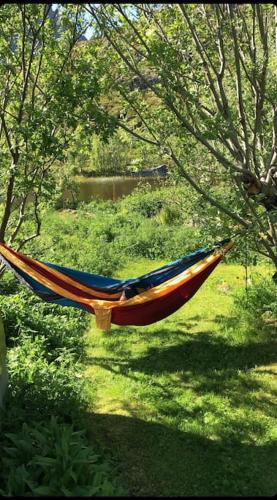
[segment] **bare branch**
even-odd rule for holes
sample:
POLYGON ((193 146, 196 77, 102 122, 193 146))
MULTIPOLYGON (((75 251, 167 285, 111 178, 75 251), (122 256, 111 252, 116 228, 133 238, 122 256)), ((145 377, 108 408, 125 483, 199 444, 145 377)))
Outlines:
MULTIPOLYGON (((261 233, 265 233, 265 228, 260 219, 255 209, 255 206, 253 202, 242 189, 241 186, 236 177, 234 179, 235 183, 236 182, 238 189, 243 197, 246 204, 250 210, 252 214, 253 218, 255 222, 259 227, 261 233)), ((269 242, 270 241, 273 246, 277 243, 272 239, 272 235, 268 232, 267 232, 262 240, 262 244, 266 249, 268 253, 267 256, 269 256, 272 260, 274 262, 277 264, 277 255, 275 255, 273 250, 269 242)))
POLYGON ((273 111, 273 117, 272 136, 272 146, 270 155, 266 165, 269 170, 270 168, 270 167, 276 163, 277 159, 277 106, 275 106, 272 111, 273 111))
POLYGON ((151 54, 151 50, 149 48, 146 42, 141 35, 136 27, 130 20, 126 15, 123 9, 120 4, 115 4, 115 8, 120 12, 128 24, 133 30, 136 35, 141 42, 144 47, 149 55, 151 54))
POLYGON ((238 103, 238 107, 240 119, 244 134, 245 148, 245 157, 246 163, 245 167, 249 169, 250 165, 250 152, 248 132, 246 122, 244 104, 243 97, 242 82, 240 62, 237 35, 234 21, 233 6, 229 3, 227 7, 231 20, 231 28, 233 43, 235 61, 236 73, 236 80, 238 103))
POLYGON ((189 123, 184 116, 180 114, 180 113, 174 105, 171 98, 167 95, 163 96, 157 89, 137 68, 133 66, 119 47, 112 38, 109 32, 105 28, 101 22, 94 9, 90 6, 89 12, 90 12, 96 21, 99 26, 103 31, 106 37, 120 57, 133 73, 137 74, 155 94, 158 97, 164 102, 169 109, 171 109, 184 127, 195 137, 215 156, 218 161, 226 167, 232 168, 235 171, 243 171, 237 165, 233 164, 217 150, 213 147, 209 141, 205 138, 203 134, 189 123))
POLYGON ((266 83, 267 68, 269 56, 268 50, 267 35, 263 21, 261 13, 260 7, 258 4, 255 6, 257 13, 260 35, 264 53, 263 60, 261 75, 258 85, 255 86, 255 118, 253 136, 253 143, 252 148, 254 155, 254 159, 256 166, 257 164, 256 151, 257 145, 261 154, 261 158, 263 158, 262 137, 262 117, 265 97, 266 83))
POLYGON ((24 3, 23 5, 18 4, 18 7, 21 12, 21 20, 23 29, 22 30, 22 48, 21 55, 22 63, 23 79, 25 79, 26 73, 26 68, 25 51, 26 31, 26 11, 24 3))
POLYGON ((153 129, 147 122, 133 102, 132 102, 122 88, 123 87, 117 87, 119 91, 126 101, 127 102, 128 102, 131 107, 139 117, 141 121, 152 136, 157 144, 159 143, 159 142, 153 129))
POLYGON ((225 206, 209 195, 206 191, 202 189, 198 182, 197 184, 192 177, 188 173, 178 159, 170 147, 170 156, 177 166, 182 176, 192 185, 195 190, 203 196, 205 200, 206 200, 214 206, 216 206, 219 210, 227 215, 233 220, 237 222, 246 228, 249 226, 248 222, 242 218, 225 206))
POLYGON ((204 136, 196 126, 197 125, 192 126, 178 110, 172 101, 168 96, 166 99, 166 103, 168 107, 172 111, 187 130, 200 142, 206 147, 223 166, 237 172, 243 172, 243 169, 232 163, 219 151, 214 148, 211 144, 204 136))
POLYGON ((189 28, 193 38, 196 48, 204 66, 205 71, 210 85, 210 87, 218 109, 222 111, 223 109, 219 96, 215 88, 213 78, 210 71, 210 67, 212 68, 215 74, 217 74, 216 68, 215 68, 207 54, 207 53, 202 44, 194 27, 191 22, 186 10, 186 7, 182 4, 178 4, 178 5, 189 28))
POLYGON ((274 8, 275 16, 275 45, 276 59, 277 57, 277 7, 275 4, 274 8))
POLYGON ((17 251, 18 251, 28 242, 34 239, 39 236, 41 228, 41 221, 38 210, 39 199, 37 193, 34 193, 35 198, 34 207, 34 212, 36 224, 36 230, 33 234, 21 241, 16 250, 17 251))
MULTIPOLYGON (((222 83, 225 69, 225 59, 224 48, 219 26, 219 17, 217 17, 218 22, 217 26, 218 46, 221 62, 221 67, 218 73, 214 65, 211 65, 216 76, 218 86, 220 94, 220 97, 218 94, 215 87, 214 80, 209 69, 209 64, 211 63, 210 58, 205 59, 204 54, 207 56, 207 52, 205 51, 194 26, 193 26, 187 13, 186 8, 183 4, 179 4, 180 9, 188 25, 194 41, 196 48, 204 66, 205 72, 207 76, 212 94, 213 96, 218 110, 225 120, 227 121, 231 139, 234 145, 235 152, 237 150, 236 159, 238 159, 238 154, 241 154, 241 161, 243 161, 243 151, 239 141, 237 132, 234 127, 229 108, 227 97, 222 83)), ((218 10, 216 10, 217 14, 218 16, 218 10)))
POLYGON ((39 59, 36 74, 34 80, 31 74, 32 84, 33 82, 32 89, 32 95, 31 99, 32 105, 32 110, 34 110, 35 100, 35 95, 36 89, 38 86, 38 81, 42 65, 42 61, 44 53, 44 38, 42 41, 42 45, 39 59))
POLYGON ((9 245, 13 242, 21 228, 22 225, 24 221, 25 216, 25 212, 26 202, 28 197, 28 193, 23 199, 20 205, 19 215, 17 223, 15 228, 8 241, 8 245, 9 245))
POLYGON ((18 159, 18 155, 16 151, 16 149, 12 143, 12 140, 10 136, 10 132, 6 124, 5 118, 2 113, 1 118, 2 127, 5 133, 6 140, 11 156, 13 160, 14 165, 17 163, 18 159))
MULTIPOLYGON (((112 26, 113 21, 112 14, 104 7, 99 9, 90 4, 88 9, 101 33, 109 41, 109 46, 132 74, 136 75, 161 102, 175 121, 199 143, 224 167, 230 179, 234 181, 243 201, 243 205, 249 215, 249 221, 242 217, 239 211, 234 212, 204 191, 196 178, 190 175, 173 152, 170 156, 182 175, 199 194, 225 214, 248 229, 254 223, 264 235, 260 244, 266 249, 267 255, 276 263, 276 257, 272 246, 276 237, 270 220, 264 224, 259 221, 255 205, 262 203, 269 210, 273 190, 268 194, 266 189, 270 187, 273 177, 263 183, 261 175, 269 132, 268 114, 269 104, 274 105, 272 150, 269 156, 264 177, 271 167, 275 167, 277 156, 276 144, 277 130, 276 106, 271 97, 272 86, 267 86, 270 48, 268 44, 271 26, 267 12, 262 6, 245 7, 222 4, 202 8, 206 16, 206 35, 198 28, 193 13, 199 14, 199 9, 194 9, 182 4, 177 6, 181 13, 198 62, 202 68, 201 83, 203 74, 208 86, 208 91, 201 91, 197 82, 197 71, 188 74, 188 62, 185 58, 181 40, 172 35, 171 17, 156 16, 151 6, 138 5, 138 9, 143 11, 148 22, 156 31, 154 39, 159 35, 158 44, 165 44, 169 54, 175 54, 174 64, 171 65, 166 52, 164 58, 161 52, 155 52, 156 60, 152 59, 151 49, 148 53, 149 44, 143 35, 143 27, 133 22, 133 18, 128 19, 128 11, 116 6, 117 11, 121 13, 129 28, 119 40, 119 31, 117 25, 112 26), (144 56, 146 65, 145 71, 133 59, 137 50, 145 52, 144 56), (159 85, 154 85, 147 75, 147 70, 157 71, 160 76, 159 85), (260 198, 254 200, 248 197, 260 194, 260 198), (231 39, 226 38, 231 31, 231 39), (129 35, 132 46, 128 44, 129 35), (211 25, 210 19, 216 22, 211 25), (191 87, 191 76, 194 81, 191 87), (244 180, 248 176, 251 181, 244 180), (238 177, 236 173, 244 174, 238 177), (167 35, 167 22, 169 27, 167 35)), ((159 135, 153 124, 148 124, 148 116, 122 89, 121 94, 135 112, 142 125, 155 140, 159 135)), ((139 139, 149 142, 147 137, 143 137, 120 121, 119 126, 139 139)), ((149 143, 157 146, 166 147, 161 139, 149 143)), ((179 22, 178 15, 175 22, 179 22)))
POLYGON ((132 48, 140 57, 144 58, 145 54, 140 50, 132 43, 128 40, 124 34, 123 30, 118 27, 112 19, 108 18, 104 10, 102 10, 102 14, 104 18, 108 21, 113 28, 115 32, 119 35, 120 38, 126 42, 126 49, 128 46, 128 53, 133 65, 136 66, 136 63, 129 49, 132 48))
POLYGON ((135 132, 124 124, 122 121, 118 121, 118 125, 123 129, 138 139, 142 140, 144 142, 160 147, 160 143, 156 141, 151 140, 135 132))

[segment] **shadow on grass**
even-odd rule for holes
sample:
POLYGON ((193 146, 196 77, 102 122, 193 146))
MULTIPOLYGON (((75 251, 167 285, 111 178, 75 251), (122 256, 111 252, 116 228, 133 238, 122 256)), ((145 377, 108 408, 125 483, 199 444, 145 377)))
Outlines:
POLYGON ((258 446, 236 443, 218 442, 204 438, 192 433, 186 433, 162 424, 149 422, 135 418, 111 414, 93 414, 88 417, 91 438, 100 442, 109 449, 114 450, 120 462, 123 479, 129 490, 130 496, 225 496, 229 495, 240 496, 246 496, 273 495, 276 491, 277 483, 275 471, 276 449, 272 446, 258 446))
MULTIPOLYGON (((198 336, 188 336, 182 331, 176 330, 175 335, 179 333, 179 343, 175 345, 166 347, 149 347, 146 354, 136 358, 130 359, 130 351, 127 349, 128 356, 124 357, 124 348, 117 353, 116 344, 118 342, 113 339, 108 350, 114 349, 115 354, 123 355, 121 361, 126 369, 151 375, 157 374, 172 373, 179 371, 189 371, 190 373, 207 375, 212 371, 245 370, 256 367, 258 365, 266 365, 277 361, 276 349, 276 341, 273 339, 266 342, 257 342, 238 345, 231 345, 222 339, 213 335, 212 332, 197 332, 198 336)), ((90 364, 95 364, 100 365, 107 369, 111 366, 118 364, 120 365, 118 358, 111 358, 107 357, 99 358, 88 357, 86 361, 90 364)), ((159 336, 164 336, 170 339, 170 330, 163 329, 159 331, 159 336)), ((122 344, 122 338, 117 340, 122 344)))
POLYGON ((190 316, 185 320, 182 320, 178 321, 178 326, 184 326, 186 329, 189 325, 189 329, 195 326, 200 322, 198 321, 203 321, 213 323, 221 323, 226 321, 226 316, 222 315, 223 314, 218 314, 211 318, 207 318, 200 315, 190 316))
POLYGON ((181 370, 188 370, 194 373, 200 373, 205 374, 213 370, 233 370, 254 368, 256 365, 273 363, 277 358, 275 349, 276 345, 273 341, 265 343, 250 343, 242 345, 231 345, 211 333, 203 332, 199 332, 200 336, 190 339, 186 339, 186 343, 162 348, 150 347, 146 355, 130 361, 130 368, 135 371, 142 371, 149 374, 171 372, 175 372, 181 370))
MULTIPOLYGON (((176 330, 175 335, 179 334, 177 345, 153 347, 149 347, 146 353, 138 357, 131 357, 129 353, 125 356, 120 355, 115 351, 114 357, 91 357, 87 359, 87 364, 98 366, 111 372, 116 376, 123 376, 137 383, 141 401, 151 401, 152 408, 161 416, 176 419, 176 425, 185 419, 197 421, 197 425, 203 425, 203 415, 212 413, 220 421, 216 425, 217 433, 221 438, 234 443, 251 439, 253 434, 258 437, 263 436, 266 431, 267 422, 257 417, 255 410, 261 411, 269 417, 275 417, 276 413, 271 393, 263 396, 264 389, 261 381, 256 380, 257 373, 250 370, 260 365, 268 365, 277 360, 274 348, 274 340, 265 342, 236 345, 231 345, 223 339, 208 332, 199 332, 198 336, 185 334, 176 330), (191 403, 187 406, 182 397, 188 387, 193 393, 185 397, 189 397, 191 402, 199 395, 201 400, 200 404, 191 403), (228 400, 227 406, 231 407, 226 414, 216 400, 211 399, 214 395, 219 397, 224 405, 224 399, 228 400), (241 409, 243 413, 236 413, 233 417, 231 408, 241 409), (168 375, 177 373, 177 379, 171 379, 168 375)), ((168 329, 158 331, 160 335, 168 336, 168 329)))

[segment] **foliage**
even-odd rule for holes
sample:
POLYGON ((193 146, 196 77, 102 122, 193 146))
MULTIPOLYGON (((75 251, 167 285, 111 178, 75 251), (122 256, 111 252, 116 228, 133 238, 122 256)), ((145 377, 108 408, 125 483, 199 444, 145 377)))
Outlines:
POLYGON ((126 197, 120 202, 121 208, 127 212, 130 216, 138 214, 139 215, 146 218, 151 218, 155 216, 159 213, 163 206, 168 205, 169 192, 168 194, 165 190, 148 190, 146 185, 146 187, 138 190, 130 196, 126 197))
MULTIPOLYGON (((127 384, 120 387, 119 406, 126 395, 125 407, 147 426, 137 447, 144 446, 149 457, 147 430, 149 424, 154 460, 150 459, 151 484, 144 478, 136 491, 144 493, 189 494, 195 495, 207 492, 218 495, 224 491, 236 494, 241 490, 252 493, 271 492, 271 481, 266 485, 255 480, 244 458, 243 465, 248 474, 236 477, 241 465, 241 453, 248 458, 248 448, 239 442, 271 443, 271 419, 265 415, 257 422, 256 409, 250 410, 243 398, 246 380, 252 384, 251 405, 262 392, 255 386, 256 374, 249 373, 244 366, 256 366, 260 355, 266 363, 270 351, 263 337, 258 340, 262 347, 258 349, 254 331, 241 325, 249 316, 257 328, 258 311, 272 317, 274 310, 274 286, 270 283, 249 289, 250 310, 243 295, 238 296, 242 313, 235 318, 240 333, 225 327, 218 318, 228 316, 227 309, 231 298, 219 291, 223 279, 230 283, 231 289, 242 283, 241 270, 237 265, 215 271, 198 295, 199 301, 189 303, 186 307, 185 327, 181 311, 165 321, 164 330, 159 323, 149 327, 152 332, 142 331, 124 332, 116 328, 115 335, 102 339, 98 347, 110 354, 104 363, 98 350, 94 357, 94 369, 103 362, 104 375, 83 375, 84 349, 83 335, 90 317, 82 311, 44 303, 32 295, 8 274, 0 282, 0 305, 7 332, 8 351, 9 387, 5 413, 1 415, 0 444, 4 451, 0 471, 1 495, 49 495, 116 496, 124 493, 114 478, 116 472, 103 453, 103 441, 97 453, 80 430, 84 410, 93 407, 101 383, 106 387, 107 397, 114 401, 117 381, 127 376, 127 384), (214 468, 202 467, 203 477, 212 477, 211 482, 196 478, 180 482, 177 475, 184 476, 185 470, 178 464, 186 463, 183 444, 184 431, 188 439, 186 450, 193 446, 192 460, 199 460, 199 454, 204 447, 214 468), (214 440, 224 440, 215 453, 231 453, 235 477, 229 478, 230 469, 219 461, 214 465, 214 440), (163 449, 175 448, 175 454, 162 455, 163 442, 159 436, 168 436, 163 449), (226 402, 217 396, 218 383, 230 399, 226 402), (203 354, 198 340, 191 337, 200 331, 204 346, 203 354), (213 337, 209 337, 210 319, 216 325, 213 337), (233 411, 239 396, 243 410, 233 411), (107 369, 114 375, 107 388, 107 369), (160 469, 168 481, 160 483, 160 469), (168 426, 175 429, 173 435, 168 435, 168 426), (174 467, 168 468, 169 455, 174 467), (166 457, 157 464, 157 456, 166 457), (203 316, 198 326, 199 310, 203 316), (255 351, 248 345, 256 342, 255 351), (94 381, 89 388, 86 379, 94 381), (159 424, 153 423, 158 416, 159 424)), ((138 257, 174 259, 212 240, 213 233, 199 223, 187 191, 183 184, 170 184, 150 192, 145 187, 116 203, 95 201, 79 207, 76 211, 46 212, 42 233, 35 243, 28 243, 28 252, 42 260, 109 275, 118 273, 124 262, 130 263, 123 277, 142 274, 155 267, 155 263, 142 261, 140 267, 133 262, 138 257)), ((115 453, 124 453, 127 462, 133 463, 135 439, 122 436, 115 453)), ((133 485, 135 474, 132 469, 126 483, 133 485)), ((102 424, 93 431, 103 433, 105 417, 102 424)), ((255 467, 264 462, 255 455, 255 467)), ((94 348, 98 344, 94 333, 94 348)), ((271 390, 267 380, 267 391, 271 390)))
POLYGON ((94 202, 81 206, 74 212, 49 212, 45 216, 45 229, 42 229, 42 236, 33 244, 28 245, 29 251, 34 257, 81 270, 104 275, 113 275, 122 265, 126 259, 142 256, 150 258, 158 258, 175 259, 196 248, 203 245, 199 229, 191 225, 191 210, 187 209, 187 199, 183 197, 184 190, 180 188, 179 192, 175 187, 167 188, 151 191, 144 188, 114 204, 110 202, 94 202), (176 200, 171 198, 174 191, 176 200))
MULTIPOLYGON (((169 180, 154 189, 147 185, 138 186, 134 192, 116 202, 96 200, 86 204, 79 204, 76 210, 52 212, 52 210, 45 212, 41 237, 28 244, 28 251, 33 257, 84 271, 110 276, 114 275, 127 260, 140 257, 174 260, 200 247, 210 245, 233 235, 233 229, 226 220, 221 224, 217 212, 213 210, 209 212, 182 180, 169 180)), ((234 261, 245 264, 247 256, 248 264, 257 263, 261 258, 257 260, 256 253, 250 238, 247 239, 248 250, 246 256, 246 236, 237 239, 235 248, 227 257, 227 261, 234 261)))
POLYGON ((22 428, 16 432, 5 433, 3 449, 5 453, 2 459, 2 468, 1 472, 2 480, 6 486, 0 489, 1 495, 14 496, 117 496, 123 492, 111 478, 111 466, 99 456, 88 444, 84 432, 76 429, 71 425, 60 422, 57 418, 52 416, 49 422, 32 422, 31 424, 23 423, 22 428))
POLYGON ((122 174, 127 170, 129 149, 122 140, 119 134, 118 134, 109 139, 109 140, 105 145, 98 136, 94 135, 91 140, 91 152, 87 161, 92 172, 98 175, 106 175, 110 173, 122 174))
POLYGON ((142 147, 141 143, 137 140, 121 130, 116 130, 113 135, 104 141, 98 134, 93 134, 85 140, 79 136, 77 129, 67 154, 65 169, 67 171, 71 165, 74 174, 93 175, 127 175, 131 172, 135 172, 147 168, 157 166, 161 161, 159 156, 153 148, 142 147))
POLYGON ((42 302, 15 282, 9 275, 5 275, 0 284, 1 291, 0 306, 7 336, 9 385, 0 421, 0 444, 2 451, 0 473, 1 494, 5 495, 42 496, 46 495, 83 496, 91 496, 120 495, 122 491, 113 478, 115 474, 114 468, 103 455, 103 450, 95 451, 89 444, 86 434, 83 414, 88 405, 87 386, 83 373, 84 340, 83 335, 88 323, 88 315, 78 310, 66 308, 61 312, 60 307, 42 302))
POLYGON ((237 318, 246 333, 247 331, 250 337, 255 332, 272 329, 272 331, 276 328, 277 322, 276 286, 272 279, 263 277, 259 274, 255 273, 251 279, 251 283, 247 288, 247 290, 241 290, 234 296, 234 307, 236 311, 237 318))
POLYGON ((113 95, 117 110, 108 102, 105 108, 107 113, 117 119, 118 126, 148 146, 156 149, 192 187, 215 213, 218 224, 227 220, 230 226, 251 230, 251 239, 258 252, 265 254, 276 264, 276 232, 273 227, 276 220, 277 193, 276 178, 276 111, 275 100, 276 88, 274 70, 275 52, 273 40, 275 35, 273 6, 225 5, 188 5, 178 4, 169 6, 113 5, 95 6, 91 3, 89 9, 95 34, 90 43, 92 65, 99 70, 101 88, 104 96, 113 95), (109 58, 105 57, 109 49, 109 58))
MULTIPOLYGON (((24 414, 30 418, 44 414, 46 418, 55 413, 70 419, 85 405, 85 399, 84 382, 81 376, 81 367, 80 362, 83 350, 83 343, 82 334, 87 324, 87 318, 85 314, 68 308, 63 314, 56 315, 57 306, 43 303, 29 292, 15 288, 11 294, 0 297, 1 313, 6 331, 8 351, 8 365, 10 385, 8 405, 11 407, 24 397, 24 414)), ((1 287, 5 288, 5 281, 1 280, 1 287)))
POLYGON ((1 114, 0 127, 1 160, 0 189, 4 204, 0 226, 0 241, 16 242, 21 245, 39 234, 41 225, 40 212, 41 202, 50 202, 56 187, 56 174, 60 169, 74 132, 78 128, 79 136, 84 137, 93 131, 105 138, 114 130, 114 121, 104 116, 95 105, 99 91, 96 71, 92 72, 86 47, 82 47, 82 57, 79 57, 78 41, 87 25, 79 6, 63 6, 57 10, 53 20, 49 14, 52 5, 6 5, 0 11, 1 36, 0 49, 1 66, 0 73, 1 114), (33 233, 28 233, 26 224, 32 219, 36 228, 33 233))
MULTIPOLYGON (((55 357, 62 347, 73 353, 76 361, 82 353, 82 332, 85 328, 87 323, 85 314, 70 308, 63 310, 63 314, 56 314, 61 311, 58 306, 53 304, 48 304, 42 301, 21 286, 12 290, 13 293, 7 296, 1 297, 2 313, 6 325, 8 342, 13 345, 14 341, 24 342, 29 335, 33 339, 38 333, 44 342, 45 350, 48 351, 49 360, 55 357)), ((1 290, 6 288, 4 279, 1 283, 1 290)))
POLYGON ((121 263, 123 258, 115 247, 113 240, 113 209, 108 208, 105 212, 105 217, 103 217, 103 210, 100 205, 98 210, 86 208, 81 209, 74 214, 60 213, 49 212, 45 218, 45 228, 42 232, 42 238, 37 241, 36 245, 29 247, 32 254, 42 260, 47 260, 54 263, 88 272, 105 275, 111 275, 114 271, 121 263))
POLYGON ((75 134, 72 142, 72 146, 67 153, 67 157, 63 166, 64 172, 73 172, 74 175, 82 175, 87 177, 110 176, 128 176, 143 169, 154 167, 161 163, 161 159, 154 149, 150 151, 147 147, 143 147, 139 141, 131 137, 122 130, 116 130, 112 136, 105 142, 99 135, 93 134, 88 139, 86 143, 78 139, 77 133, 75 134))

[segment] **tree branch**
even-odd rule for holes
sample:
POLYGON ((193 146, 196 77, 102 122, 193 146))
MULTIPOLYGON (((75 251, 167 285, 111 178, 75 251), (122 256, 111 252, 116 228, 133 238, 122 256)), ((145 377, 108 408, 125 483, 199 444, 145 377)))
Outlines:
POLYGON ((203 196, 205 200, 206 200, 211 204, 216 207, 222 212, 223 212, 227 215, 233 220, 237 222, 246 228, 250 227, 249 226, 248 222, 230 210, 215 199, 213 198, 200 187, 199 183, 195 182, 193 178, 187 172, 174 153, 170 147, 171 150, 169 154, 173 161, 174 161, 183 177, 192 185, 195 190, 203 196))
POLYGON ((244 136, 245 154, 245 167, 250 171, 250 148, 249 143, 248 132, 246 122, 244 106, 243 97, 242 83, 240 63, 238 44, 237 36, 234 22, 233 5, 229 4, 227 6, 231 21, 231 31, 232 35, 234 52, 236 73, 236 81, 238 104, 238 108, 240 119, 241 124, 243 129, 244 136))
POLYGON ((160 143, 155 141, 153 141, 135 132, 120 121, 118 121, 118 125, 123 129, 132 135, 136 138, 141 140, 149 144, 157 146, 160 146, 160 143))
POLYGON ((34 212, 36 223, 36 230, 33 234, 21 241, 16 250, 17 251, 19 251, 26 243, 39 236, 41 227, 41 221, 38 210, 38 203, 39 203, 38 199, 38 195, 35 193, 34 192, 35 199, 34 208, 34 212))
POLYGON ((23 223, 25 216, 25 210, 28 193, 23 199, 20 205, 19 216, 17 224, 13 232, 9 238, 8 242, 8 246, 9 245, 13 242, 17 235, 23 223))

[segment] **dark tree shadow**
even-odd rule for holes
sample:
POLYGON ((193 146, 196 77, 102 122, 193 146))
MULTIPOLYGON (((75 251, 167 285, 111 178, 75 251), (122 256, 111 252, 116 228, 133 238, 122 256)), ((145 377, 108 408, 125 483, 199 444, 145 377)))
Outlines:
MULTIPOLYGON (((241 407, 250 410, 250 414, 237 419, 225 417, 219 426, 217 432, 221 438, 233 443, 248 440, 251 430, 257 435, 263 435, 265 422, 259 422, 255 415, 251 416, 251 411, 257 409, 274 418, 276 414, 272 394, 262 395, 262 385, 255 378, 250 376, 249 370, 253 369, 260 365, 268 365, 276 361, 276 351, 273 339, 264 343, 258 342, 239 345, 230 345, 225 338, 217 337, 211 333, 201 332, 196 336, 177 331, 178 341, 177 345, 153 347, 149 347, 146 354, 132 358, 129 352, 125 355, 116 351, 114 356, 88 358, 86 363, 98 366, 111 372, 116 376, 121 375, 143 384, 145 395, 151 399, 151 403, 159 415, 178 419, 197 418, 201 420, 201 412, 210 411, 212 407, 207 402, 201 407, 188 410, 184 405, 176 401, 176 387, 169 382, 164 383, 158 379, 160 375, 178 373, 178 383, 182 391, 186 386, 192 388, 195 394, 201 396, 212 393, 221 397, 226 394, 230 405, 235 408, 241 407), (151 380, 150 386, 146 380, 151 380)), ((168 335, 168 330, 164 329, 159 331, 159 335, 168 335)))
POLYGON ((229 370, 248 369, 253 368, 258 365, 262 365, 272 363, 277 360, 276 349, 276 342, 273 340, 265 343, 257 342, 240 345, 230 345, 222 339, 206 332, 199 332, 198 336, 187 340, 182 344, 166 347, 150 347, 145 355, 137 359, 133 359, 129 361, 129 367, 135 371, 142 371, 149 374, 175 372, 181 370, 189 370, 195 373, 206 374, 212 370, 229 370))
POLYGON ((113 450, 119 462, 123 481, 128 487, 130 496, 253 496, 271 496, 276 493, 277 485, 276 465, 277 451, 275 446, 259 446, 237 443, 232 443, 215 441, 201 437, 192 433, 186 433, 158 423, 147 422, 136 418, 110 414, 94 414, 87 417, 92 439, 113 450))
MULTIPOLYGON (((180 330, 179 343, 175 345, 167 347, 149 347, 147 353, 137 358, 129 358, 130 351, 127 352, 128 356, 124 357, 124 360, 115 357, 111 358, 106 357, 102 358, 88 357, 86 361, 90 364, 97 364, 106 368, 118 364, 122 364, 126 369, 151 375, 166 373, 173 373, 177 371, 188 371, 195 374, 207 375, 212 371, 245 370, 256 367, 258 365, 267 365, 277 361, 276 346, 276 341, 273 339, 266 342, 256 342, 240 345, 232 345, 228 343, 223 339, 215 336, 210 332, 197 332, 198 336, 189 337, 180 330)), ((169 335, 169 331, 165 329, 159 331, 159 335, 169 335)), ((114 352, 117 356, 116 343, 112 342, 110 352, 114 346, 114 352)), ((125 354, 123 348, 121 354, 125 354)))

